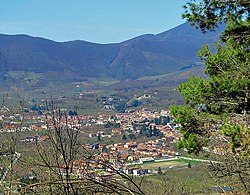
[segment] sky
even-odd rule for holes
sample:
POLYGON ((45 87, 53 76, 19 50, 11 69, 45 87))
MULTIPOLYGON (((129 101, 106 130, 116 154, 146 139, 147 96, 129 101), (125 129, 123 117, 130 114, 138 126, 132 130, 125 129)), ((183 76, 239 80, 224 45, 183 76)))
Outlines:
POLYGON ((183 10, 182 5, 187 1, 183 0, 0 0, 0 33, 5 34, 27 34, 33 36, 46 38, 56 41, 83 40, 98 43, 118 43, 143 34, 157 34, 177 26, 185 22, 181 17, 183 10))

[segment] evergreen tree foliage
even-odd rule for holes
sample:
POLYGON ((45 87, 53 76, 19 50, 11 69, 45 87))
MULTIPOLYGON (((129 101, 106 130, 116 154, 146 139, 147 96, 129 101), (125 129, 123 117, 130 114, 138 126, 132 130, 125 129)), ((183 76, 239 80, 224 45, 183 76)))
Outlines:
POLYGON ((250 151, 250 85, 250 52, 249 48, 250 44, 250 1, 246 0, 226 0, 222 1, 218 0, 205 0, 201 1, 191 0, 184 5, 185 11, 183 17, 204 32, 215 29, 219 23, 226 22, 226 29, 221 35, 220 40, 215 44, 216 52, 212 52, 207 44, 198 52, 198 56, 205 61, 207 78, 197 77, 193 76, 179 86, 179 90, 186 100, 186 106, 172 106, 170 110, 176 122, 181 124, 180 130, 184 136, 177 146, 187 149, 190 152, 199 153, 205 145, 212 151, 214 146, 218 143, 229 146, 231 151, 223 151, 231 157, 227 162, 216 165, 217 171, 223 172, 222 176, 231 176, 236 175, 247 193, 250 193, 249 163, 250 151), (229 161, 231 168, 228 168, 229 161))
POLYGON ((198 28, 205 32, 208 30, 213 30, 217 27, 219 23, 226 22, 233 22, 239 25, 234 25, 233 28, 227 28, 226 33, 230 36, 235 38, 239 38, 246 35, 246 38, 249 31, 249 27, 248 23, 250 19, 250 1, 248 0, 201 0, 203 1, 197 0, 189 0, 184 6, 185 11, 182 18, 185 18, 194 25, 198 28), (239 24, 244 21, 246 21, 246 25, 241 25, 239 24))
POLYGON ((161 167, 158 167, 158 174, 162 175, 160 174, 162 174, 162 170, 161 167))
POLYGON ((208 142, 203 138, 208 138, 219 133, 227 142, 231 144, 232 151, 236 152, 237 148, 247 148, 242 145, 248 131, 249 127, 250 97, 249 93, 250 87, 250 54, 249 50, 250 32, 245 29, 250 25, 249 8, 250 3, 246 1, 227 1, 206 0, 202 1, 190 1, 183 7, 187 10, 182 16, 194 24, 202 30, 210 30, 215 28, 219 22, 225 21, 227 24, 226 28, 222 35, 220 42, 216 43, 217 52, 212 53, 207 44, 198 52, 198 56, 205 61, 206 67, 205 72, 210 78, 206 79, 199 77, 190 77, 187 82, 183 83, 179 86, 179 90, 186 100, 187 106, 183 107, 172 107, 171 112, 176 118, 176 122, 182 124, 181 130, 183 134, 182 142, 178 145, 192 151, 199 151, 203 145, 208 142), (205 111, 197 109, 202 106, 206 107, 205 111), (239 40, 238 36, 239 32, 243 34, 239 40))
POLYGON ((122 140, 126 140, 127 138, 125 134, 122 135, 122 140))

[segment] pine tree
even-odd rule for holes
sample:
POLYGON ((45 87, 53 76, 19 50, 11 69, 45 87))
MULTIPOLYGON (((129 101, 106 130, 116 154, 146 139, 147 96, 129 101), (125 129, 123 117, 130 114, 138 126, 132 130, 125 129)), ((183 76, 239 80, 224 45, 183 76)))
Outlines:
POLYGON ((210 0, 198 1, 194 0, 188 2, 184 7, 186 10, 183 16, 185 18, 202 31, 213 30, 222 22, 226 22, 226 30, 222 33, 220 41, 216 43, 216 52, 212 52, 207 44, 198 52, 198 56, 205 61, 206 67, 205 72, 208 76, 208 79, 193 76, 189 78, 187 82, 183 83, 179 86, 179 90, 186 100, 186 106, 171 106, 171 112, 174 117, 176 122, 181 124, 180 132, 184 135, 178 145, 181 148, 185 148, 190 152, 199 153, 205 145, 211 147, 215 143, 219 143, 230 147, 230 151, 226 151, 222 158, 226 159, 223 163, 215 164, 213 168, 220 174, 219 177, 229 176, 233 179, 234 177, 238 178, 246 193, 250 193, 250 179, 249 174, 250 168, 249 164, 250 148, 250 81, 250 53, 249 49, 250 43, 250 2, 246 0, 226 0, 222 1, 216 0, 210 0), (228 169, 229 165, 232 168, 228 169))

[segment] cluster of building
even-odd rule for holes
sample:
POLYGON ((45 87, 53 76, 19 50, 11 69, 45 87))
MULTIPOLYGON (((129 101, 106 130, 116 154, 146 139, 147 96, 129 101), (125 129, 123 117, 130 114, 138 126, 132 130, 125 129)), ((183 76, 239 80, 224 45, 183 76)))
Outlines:
MULTIPOLYGON (((135 140, 127 139, 131 141, 123 142, 119 142, 110 144, 94 143, 87 143, 83 145, 86 149, 93 150, 97 150, 97 151, 93 160, 90 164, 97 169, 96 163, 101 162, 106 162, 112 165, 116 170, 119 166, 127 164, 139 164, 160 159, 165 159, 178 156, 178 153, 171 147, 173 143, 178 142, 181 138, 181 134, 178 130, 178 125, 174 123, 170 116, 168 111, 157 112, 146 109, 135 111, 130 110, 130 111, 123 113, 117 113, 112 115, 106 114, 99 114, 98 116, 84 115, 70 116, 66 114, 61 115, 57 112, 44 114, 25 113, 25 120, 30 121, 27 123, 20 123, 24 116, 18 115, 13 115, 10 121, 15 121, 6 124, 2 129, 15 131, 21 125, 23 130, 35 132, 34 131, 40 132, 59 127, 59 128, 64 127, 72 129, 77 128, 80 132, 87 128, 97 126, 103 126, 106 124, 111 124, 111 127, 108 132, 106 127, 99 131, 85 135, 91 137, 99 136, 111 138, 113 136, 121 135, 128 132, 132 133, 136 136, 141 133, 141 126, 144 125, 151 128, 152 126, 157 129, 157 131, 161 132, 161 136, 151 136, 147 137, 147 141, 137 142, 135 140), (168 121, 158 121, 162 117, 168 121)), ((49 139, 49 136, 38 136, 39 132, 37 135, 31 135, 22 139, 23 142, 32 142, 45 141, 49 139)), ((123 167, 125 173, 132 173, 136 175, 148 173, 148 171, 133 167, 125 168, 123 167)), ((79 159, 74 165, 74 169, 79 171, 86 162, 85 159, 79 159)), ((0 120, 4 121, 7 115, 1 115, 0 120)))

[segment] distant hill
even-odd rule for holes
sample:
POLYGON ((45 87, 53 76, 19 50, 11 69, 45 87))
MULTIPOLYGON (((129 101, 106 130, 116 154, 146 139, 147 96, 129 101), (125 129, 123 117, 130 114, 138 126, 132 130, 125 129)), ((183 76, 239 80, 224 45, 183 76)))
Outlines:
POLYGON ((49 73, 50 75, 63 74, 67 74, 74 78, 89 77, 103 77, 119 79, 119 80, 136 79, 145 76, 159 75, 185 69, 190 66, 194 66, 199 64, 199 60, 196 56, 197 51, 206 43, 211 44, 218 39, 223 27, 219 29, 215 32, 211 32, 204 35, 199 31, 188 25, 188 22, 177 27, 159 34, 154 35, 152 34, 140 36, 120 43, 110 44, 99 44, 82 41, 56 42, 42 38, 27 36, 29 35, 8 35, 0 34, 0 50, 5 56, 7 63, 0 62, 1 75, 5 74, 9 71, 27 71, 37 73, 49 73))

